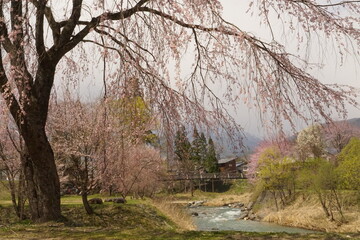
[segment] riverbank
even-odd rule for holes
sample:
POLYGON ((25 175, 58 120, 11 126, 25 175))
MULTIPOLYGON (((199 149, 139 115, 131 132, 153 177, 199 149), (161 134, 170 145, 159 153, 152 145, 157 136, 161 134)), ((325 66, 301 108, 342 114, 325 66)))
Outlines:
POLYGON ((28 220, 24 221, 10 222, 10 219, 14 220, 11 216, 11 207, 0 207, 0 239, 21 239, 25 240, 36 239, 48 239, 57 240, 74 239, 78 240, 87 239, 114 239, 175 240, 221 240, 225 239, 230 240, 241 240, 245 239, 258 240, 272 239, 283 240, 305 240, 303 239, 319 240, 360 239, 360 236, 353 234, 326 234, 328 233, 307 234, 265 233, 226 231, 188 231, 183 229, 154 208, 148 201, 131 201, 125 204, 106 203, 99 205, 93 205, 95 214, 91 215, 86 214, 81 204, 74 204, 75 198, 72 198, 71 204, 62 204, 62 211, 66 220, 59 222, 52 222, 41 224, 33 224, 28 220))
MULTIPOLYGON (((231 203, 241 202, 245 204, 251 200, 251 194, 244 192, 239 193, 232 191, 224 193, 212 193, 202 192, 197 190, 193 198, 189 193, 181 194, 160 196, 156 199, 138 200, 129 199, 126 204, 118 204, 110 202, 106 202, 100 205, 94 205, 95 214, 91 215, 86 214, 82 205, 80 196, 67 196, 62 198, 62 212, 66 219, 61 222, 52 222, 44 224, 33 224, 30 220, 19 221, 15 215, 9 199, 3 196, 0 200, 0 239, 57 239, 61 240, 70 239, 151 239, 159 240, 178 239, 214 240, 219 239, 249 239, 253 240, 272 239, 286 240, 295 239, 324 239, 328 240, 351 239, 360 239, 360 235, 355 233, 350 234, 346 233, 291 234, 281 233, 263 233, 228 231, 193 231, 193 226, 190 217, 181 211, 188 201, 206 200, 205 205, 210 206, 222 206, 231 203), (175 202, 179 204, 169 204, 175 202)), ((293 223, 278 221, 286 218, 282 215, 278 215, 272 219, 263 219, 285 225, 290 225, 293 223)), ((266 216, 273 216, 275 212, 269 211, 266 216)), ((280 211, 276 214, 287 214, 280 211)), ((101 197, 99 194, 91 197, 101 197)), ((302 227, 301 225, 291 225, 302 227)), ((356 232, 350 230, 347 232, 356 232)))
MULTIPOLYGON (((252 210, 260 221, 278 224, 285 226, 303 228, 311 230, 326 232, 346 233, 351 232, 356 233, 360 233, 360 215, 359 206, 352 204, 346 203, 343 210, 346 221, 345 222, 335 221, 331 221, 326 218, 321 206, 315 195, 307 194, 306 197, 299 194, 294 201, 284 208, 277 211, 271 197, 264 198, 260 201, 255 202, 252 210)), ((195 200, 200 200, 204 201, 203 205, 206 206, 218 207, 240 202, 246 206, 254 200, 251 193, 247 192, 239 194, 231 194, 223 193, 219 194, 196 192, 192 199, 189 194, 188 199, 179 201, 179 202, 183 202, 195 200)), ((186 197, 182 195, 183 200, 186 197)))
POLYGON ((290 204, 284 208, 278 211, 269 203, 261 203, 257 207, 257 214, 261 217, 262 221, 270 222, 282 225, 297 227, 328 232, 333 232, 342 233, 351 232, 360 233, 360 215, 359 206, 353 205, 345 205, 344 209, 343 209, 345 221, 339 221, 340 218, 338 214, 336 221, 330 221, 325 215, 320 203, 319 203, 315 195, 308 195, 305 199, 301 196, 299 196, 290 204))

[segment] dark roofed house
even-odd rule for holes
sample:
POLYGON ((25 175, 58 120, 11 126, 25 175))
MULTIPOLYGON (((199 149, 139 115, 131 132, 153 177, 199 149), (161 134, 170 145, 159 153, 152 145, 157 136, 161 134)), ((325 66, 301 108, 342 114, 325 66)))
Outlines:
POLYGON ((248 166, 247 162, 238 162, 237 161, 236 166, 238 172, 243 172, 241 173, 247 172, 248 168, 248 166))
POLYGON ((242 162, 237 162, 236 164, 237 172, 241 174, 242 177, 245 177, 248 170, 248 166, 247 162, 240 161, 242 162))
POLYGON ((232 158, 226 158, 218 160, 218 164, 220 172, 235 172, 237 171, 236 164, 236 159, 238 159, 234 157, 232 158))

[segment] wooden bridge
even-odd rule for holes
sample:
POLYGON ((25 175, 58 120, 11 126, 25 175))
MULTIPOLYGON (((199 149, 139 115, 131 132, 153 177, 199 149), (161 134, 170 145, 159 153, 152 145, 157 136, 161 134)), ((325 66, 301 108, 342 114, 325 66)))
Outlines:
POLYGON ((221 173, 185 173, 169 174, 166 179, 165 177, 164 180, 167 181, 173 181, 192 180, 216 180, 235 179, 246 179, 246 178, 243 173, 239 172, 223 172, 221 173))
POLYGON ((198 189, 200 189, 200 191, 203 187, 206 192, 207 190, 207 186, 210 182, 211 186, 211 191, 213 192, 215 191, 214 182, 226 180, 241 179, 246 179, 245 175, 243 173, 239 172, 221 172, 219 173, 177 173, 169 174, 161 180, 166 181, 171 181, 174 183, 175 181, 179 181, 183 183, 186 193, 187 185, 186 183, 188 183, 190 189, 192 192, 196 184, 197 186, 198 184, 198 189))

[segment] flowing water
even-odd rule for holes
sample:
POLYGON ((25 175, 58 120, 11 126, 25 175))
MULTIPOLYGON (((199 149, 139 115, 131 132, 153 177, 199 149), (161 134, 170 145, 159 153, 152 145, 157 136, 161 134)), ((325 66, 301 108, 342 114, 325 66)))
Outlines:
POLYGON ((191 213, 195 212, 199 215, 193 217, 195 225, 196 225, 198 230, 209 231, 213 231, 232 230, 236 231, 259 232, 276 232, 299 233, 314 233, 314 231, 299 228, 287 227, 274 224, 270 223, 261 222, 246 220, 238 220, 241 210, 237 208, 223 207, 208 207, 200 206, 202 207, 188 208, 191 213))

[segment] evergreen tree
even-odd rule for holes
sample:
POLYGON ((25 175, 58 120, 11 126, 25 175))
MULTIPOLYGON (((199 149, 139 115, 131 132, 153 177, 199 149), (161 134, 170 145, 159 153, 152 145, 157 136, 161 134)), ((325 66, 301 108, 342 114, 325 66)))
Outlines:
POLYGON ((187 137, 186 131, 184 126, 181 126, 178 130, 176 134, 175 141, 175 153, 177 157, 178 160, 182 162, 188 161, 190 158, 191 145, 187 137))
POLYGON ((218 164, 216 154, 215 147, 212 139, 210 136, 208 143, 207 154, 205 163, 205 167, 207 172, 212 173, 219 172, 218 164))
POLYGON ((201 164, 200 149, 200 137, 198 132, 196 128, 194 128, 193 135, 193 140, 191 146, 191 159, 197 167, 201 164))
POLYGON ((194 138, 192 142, 191 151, 191 159, 195 165, 196 168, 198 169, 206 166, 204 166, 207 155, 207 144, 205 136, 202 132, 200 135, 196 128, 194 128, 193 137, 194 138))
POLYGON ((200 149, 199 147, 200 162, 202 166, 204 166, 207 158, 207 150, 208 150, 206 137, 205 137, 204 133, 201 133, 200 136, 199 145, 200 149))

